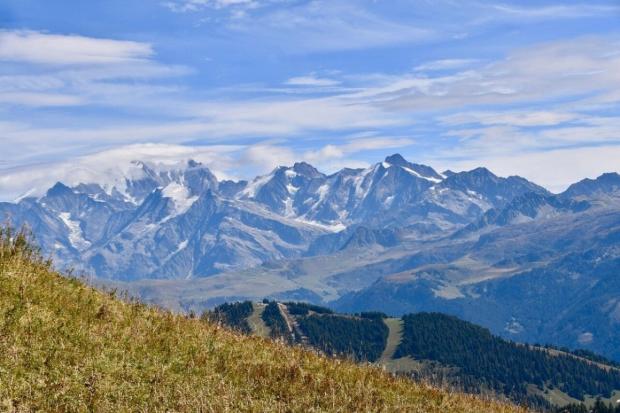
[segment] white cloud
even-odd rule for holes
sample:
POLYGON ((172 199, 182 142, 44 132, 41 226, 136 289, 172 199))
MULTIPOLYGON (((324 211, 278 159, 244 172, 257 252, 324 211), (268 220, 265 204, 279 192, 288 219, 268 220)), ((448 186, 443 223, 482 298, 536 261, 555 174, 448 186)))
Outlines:
POLYGON ((311 131, 346 130, 369 128, 402 124, 404 120, 397 114, 389 113, 375 106, 348 100, 344 95, 324 98, 286 99, 268 100, 253 102, 230 102, 206 103, 196 108, 196 115, 206 120, 212 126, 211 131, 217 135, 232 135, 236 134, 257 135, 280 135, 306 133, 311 131))
POLYGON ((456 125, 472 123, 478 123, 484 125, 501 125, 527 127, 542 126, 551 126, 584 118, 577 113, 573 113, 550 111, 522 111, 514 111, 500 112, 496 111, 482 112, 466 112, 450 115, 440 118, 441 122, 447 125, 456 125))
POLYGON ((442 59, 440 60, 430 61, 417 66, 413 69, 416 71, 435 71, 455 69, 460 69, 466 66, 469 66, 480 61, 474 59, 442 59))
POLYGON ((161 106, 161 102, 153 104, 153 94, 160 97, 179 88, 151 84, 151 80, 182 76, 191 72, 187 67, 162 65, 153 60, 154 53, 150 44, 145 43, 30 31, 0 31, 0 61, 10 62, 4 68, 0 80, 0 105, 11 106, 52 107, 96 104, 116 107, 125 106, 161 106))
POLYGON ((382 84, 369 87, 357 95, 361 98, 372 99, 394 110, 411 111, 424 111, 444 109, 460 109, 469 105, 494 105, 547 102, 555 99, 568 98, 575 100, 588 95, 605 94, 620 87, 620 43, 618 37, 590 37, 549 43, 520 49, 512 52, 506 58, 454 74, 428 77, 409 74, 384 77, 382 84))
POLYGON ((610 13, 617 13, 620 9, 617 5, 600 5, 583 3, 579 4, 566 5, 562 4, 544 6, 522 7, 504 4, 493 4, 490 9, 497 11, 499 15, 503 15, 508 17, 536 19, 582 18, 586 17, 606 15, 610 13))
POLYGON ((314 0, 291 7, 281 7, 267 13, 253 14, 244 19, 238 19, 229 23, 228 28, 241 34, 245 34, 259 44, 277 44, 278 48, 294 54, 346 50, 365 49, 388 45, 413 43, 434 38, 437 34, 435 30, 410 22, 399 22, 368 10, 355 3, 334 0, 330 1, 314 0))
POLYGON ((101 151, 86 155, 74 157, 71 160, 31 165, 0 171, 0 200, 12 200, 27 193, 31 196, 41 196, 55 183, 59 181, 69 185, 92 182, 101 183, 113 181, 119 181, 130 175, 131 162, 136 160, 154 163, 158 164, 165 168, 172 168, 191 159, 201 162, 208 166, 221 179, 230 177, 226 172, 234 163, 232 155, 243 147, 234 145, 192 146, 161 144, 134 144, 101 151))
MULTIPOLYGON (((0 124, 0 139, 7 143, 1 156, 13 164, 35 162, 53 157, 65 157, 104 147, 132 142, 182 143, 192 139, 213 144, 224 140, 250 138, 257 140, 274 137, 291 138, 314 131, 319 132, 361 130, 403 124, 404 120, 379 108, 338 98, 296 99, 250 102, 198 102, 184 101, 160 102, 161 96, 156 96, 150 102, 146 97, 142 107, 153 105, 159 110, 166 109, 168 119, 139 123, 135 121, 121 124, 107 121, 94 127, 78 119, 72 124, 64 127, 38 126, 24 122, 18 126, 0 124), (168 118, 176 113, 180 115, 191 116, 191 120, 177 120, 168 118)), ((133 103, 135 111, 137 90, 130 88, 126 93, 126 100, 133 103)), ((112 104, 123 95, 103 96, 112 104)))
POLYGON ((79 105, 83 103, 82 99, 78 96, 66 94, 52 93, 13 92, 15 93, 0 92, 0 104, 5 104, 38 107, 52 107, 75 106, 79 105))
POLYGON ((328 144, 316 150, 309 150, 297 155, 296 159, 300 159, 309 162, 324 172, 331 173, 346 167, 353 168, 363 168, 368 166, 368 162, 356 159, 360 154, 369 151, 379 151, 383 152, 394 149, 401 149, 412 145, 416 142, 410 138, 386 137, 370 134, 363 134, 360 136, 351 136, 342 143, 332 144, 328 144))
POLYGON ((62 35, 45 33, 33 31, 0 31, 0 60, 44 64, 62 65, 73 64, 105 64, 138 61, 150 58, 154 54, 151 45, 139 42, 94 38, 75 35, 62 35))
POLYGON ((290 78, 286 82, 287 85, 298 86, 315 86, 324 87, 335 86, 341 83, 340 81, 332 79, 324 78, 320 78, 313 75, 303 76, 290 78))
POLYGON ((349 155, 365 151, 376 150, 386 150, 396 148, 402 148, 416 143, 413 139, 375 136, 370 137, 360 137, 350 138, 346 143, 338 144, 328 144, 317 150, 306 151, 303 155, 303 159, 318 164, 327 160, 342 158, 349 155))
POLYGON ((164 6, 175 12, 195 12, 205 8, 222 9, 232 7, 239 7, 254 8, 265 3, 269 3, 269 1, 249 0, 175 0, 162 2, 164 6))
POLYGON ((290 165, 297 160, 296 155, 292 150, 286 147, 270 144, 262 144, 252 145, 245 150, 241 158, 242 163, 248 163, 255 168, 256 172, 261 173, 267 172, 278 166, 283 166, 290 165))

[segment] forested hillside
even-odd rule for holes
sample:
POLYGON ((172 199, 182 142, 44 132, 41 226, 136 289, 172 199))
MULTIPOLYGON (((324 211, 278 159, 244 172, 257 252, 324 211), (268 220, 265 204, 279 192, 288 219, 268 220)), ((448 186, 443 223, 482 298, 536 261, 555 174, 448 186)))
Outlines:
POLYGON ((488 330, 454 317, 436 313, 420 313, 404 316, 403 339, 396 352, 396 357, 409 357, 437 361, 446 365, 458 367, 461 373, 460 379, 466 388, 479 388, 481 383, 496 391, 516 399, 527 397, 529 384, 535 384, 541 391, 554 386, 575 399, 582 400, 588 395, 600 395, 610 398, 612 391, 620 389, 620 370, 614 369, 604 370, 593 364, 567 354, 550 355, 548 351, 510 342, 492 335, 488 330))
POLYGON ((365 318, 313 314, 299 317, 299 325, 302 331, 308 338, 311 345, 330 355, 352 358, 359 361, 367 361, 374 362, 380 357, 385 346, 388 334, 388 328, 380 318, 365 318))
MULTIPOLYGON (((422 313, 406 315, 400 319, 390 319, 381 312, 367 312, 355 314, 337 314, 327 308, 309 304, 292 302, 282 303, 269 301, 262 315, 265 322, 271 329, 271 337, 284 338, 287 342, 311 347, 327 355, 364 362, 377 362, 395 373, 472 393, 482 393, 502 397, 543 410, 554 410, 554 405, 564 405, 568 409, 580 409, 580 403, 587 402, 591 408, 597 396, 612 402, 620 393, 620 370, 616 364, 597 354, 584 350, 571 352, 567 349, 514 343, 493 335, 486 329, 454 317, 438 313, 422 313), (389 335, 392 341, 388 347, 389 335), (389 346, 394 349, 390 354, 389 346)), ((222 319, 235 319, 236 325, 244 325, 235 316, 252 305, 248 301, 221 305, 207 315, 230 311, 232 316, 222 319)))

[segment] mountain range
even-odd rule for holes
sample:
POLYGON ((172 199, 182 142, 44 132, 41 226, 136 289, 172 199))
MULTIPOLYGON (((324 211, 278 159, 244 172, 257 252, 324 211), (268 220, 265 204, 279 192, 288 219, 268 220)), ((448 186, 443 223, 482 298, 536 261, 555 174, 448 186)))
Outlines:
POLYGON ((229 300, 270 298, 308 301, 348 312, 378 310, 395 315, 419 311, 444 311, 489 328, 492 332, 517 341, 542 342, 574 348, 586 348, 620 360, 620 278, 620 175, 611 173, 576 183, 557 195, 521 177, 500 178, 484 167, 462 172, 438 172, 428 166, 412 163, 397 154, 364 169, 344 169, 328 176, 303 161, 248 181, 220 181, 202 164, 192 161, 172 166, 135 161, 120 175, 70 186, 59 182, 42 195, 0 204, 0 214, 17 226, 28 225, 43 250, 61 267, 91 276, 93 282, 116 286, 149 301, 177 310, 199 311, 229 300))

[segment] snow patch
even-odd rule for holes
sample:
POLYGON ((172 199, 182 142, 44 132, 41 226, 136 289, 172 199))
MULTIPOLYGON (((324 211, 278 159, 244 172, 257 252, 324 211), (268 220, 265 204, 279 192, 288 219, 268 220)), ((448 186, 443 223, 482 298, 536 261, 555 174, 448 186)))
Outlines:
POLYGON ((369 188, 363 188, 363 185, 367 176, 372 172, 373 172, 378 168, 376 167, 372 168, 369 168, 363 171, 359 176, 355 177, 353 183, 355 187, 355 194, 358 199, 361 199, 365 198, 368 192, 369 188))
POLYGON ((173 182, 166 186, 162 191, 163 196, 172 200, 174 204, 175 208, 174 214, 171 216, 176 216, 185 213, 193 204, 198 198, 198 196, 190 196, 188 188, 180 184, 173 182))
POLYGON ((301 218, 294 218, 293 220, 297 222, 305 224, 314 226, 331 232, 339 232, 348 228, 340 222, 334 222, 330 224, 326 224, 320 223, 315 221, 305 220, 301 218))
POLYGON ((68 238, 72 246, 79 251, 85 250, 91 246, 90 241, 84 239, 80 225, 80 223, 71 219, 71 214, 68 212, 63 212, 59 214, 59 218, 62 220, 65 225, 69 230, 68 238))
POLYGON ((241 195, 251 198, 255 197, 258 192, 264 185, 270 181, 274 174, 267 175, 256 178, 250 183, 247 186, 241 193, 241 195))
POLYGON ((317 190, 317 194, 319 195, 319 199, 318 202, 320 202, 324 200, 328 193, 330 188, 328 184, 322 184, 317 190))
POLYGON ((295 212, 293 208, 293 200, 290 198, 286 198, 288 199, 284 200, 284 207, 285 205, 284 216, 287 217, 291 217, 295 215, 295 212))
POLYGON ((414 170, 410 168, 405 166, 401 166, 401 168, 412 175, 422 179, 427 180, 434 183, 438 183, 442 182, 442 180, 437 178, 424 176, 414 170))
POLYGON ((300 188, 296 187, 290 183, 286 185, 287 191, 291 194, 295 194, 299 189, 300 188))
POLYGON ((176 252, 179 252, 187 247, 188 243, 188 240, 186 240, 182 242, 178 245, 176 252))

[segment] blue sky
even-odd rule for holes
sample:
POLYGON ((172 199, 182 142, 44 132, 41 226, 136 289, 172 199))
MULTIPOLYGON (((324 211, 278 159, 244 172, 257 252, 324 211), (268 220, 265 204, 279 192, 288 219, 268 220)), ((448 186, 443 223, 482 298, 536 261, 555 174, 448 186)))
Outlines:
POLYGON ((328 173, 345 166, 365 166, 397 151, 412 161, 458 170, 484 165, 501 175, 519 174, 557 191, 578 179, 620 169, 620 3, 616 1, 429 1, 162 0, 84 1, 2 0, 0 14, 0 199, 10 199, 31 188, 76 175, 71 166, 107 167, 133 159, 169 160, 193 157, 208 164, 220 177, 246 178, 298 160, 306 160, 328 173))

